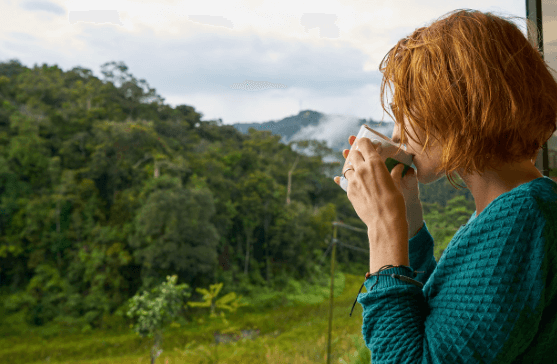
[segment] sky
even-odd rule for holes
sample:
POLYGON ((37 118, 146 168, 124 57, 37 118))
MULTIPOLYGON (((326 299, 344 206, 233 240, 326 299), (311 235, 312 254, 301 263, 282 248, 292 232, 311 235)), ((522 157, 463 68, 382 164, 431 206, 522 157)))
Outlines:
MULTIPOLYGON (((259 0, 222 1, 160 0, 156 1, 92 0, 2 0, 0 6, 0 63, 16 58, 25 66, 57 65, 66 72, 77 66, 86 68, 102 80, 101 65, 107 62, 125 62, 129 72, 138 80, 143 79, 164 98, 164 103, 174 107, 181 104, 190 105, 203 115, 202 120, 222 119, 223 124, 262 122, 281 119, 308 109, 328 114, 390 122, 390 117, 381 109, 380 96, 381 74, 378 69, 381 61, 392 46, 418 28, 427 25, 450 11, 466 8, 506 15, 526 17, 525 0, 423 0, 419 1, 397 0, 298 1, 282 2, 259 0)), ((557 20, 550 23, 556 36, 553 43, 557 46, 557 20)))

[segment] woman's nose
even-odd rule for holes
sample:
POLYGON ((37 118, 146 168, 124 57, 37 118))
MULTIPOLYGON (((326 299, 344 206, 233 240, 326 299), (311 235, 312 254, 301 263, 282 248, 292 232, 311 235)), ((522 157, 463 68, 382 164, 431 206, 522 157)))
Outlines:
POLYGON ((391 138, 394 143, 400 143, 400 136, 398 128, 396 124, 395 125, 393 131, 392 136, 391 138))

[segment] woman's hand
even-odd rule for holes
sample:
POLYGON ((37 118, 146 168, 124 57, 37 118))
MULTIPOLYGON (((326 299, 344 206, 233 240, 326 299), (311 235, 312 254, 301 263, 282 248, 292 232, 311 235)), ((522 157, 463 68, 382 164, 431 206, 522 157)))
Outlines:
MULTIPOLYGON (((423 210, 421 202, 419 198, 419 190, 418 183, 414 169, 410 168, 403 178, 401 179, 400 188, 404 198, 406 209, 406 217, 408 225, 408 236, 411 238, 416 235, 423 225, 423 210)), ((357 137, 352 134, 349 138, 349 144, 352 145, 357 137)), ((346 159, 348 156, 349 150, 345 149, 342 154, 346 159)), ((343 172, 349 165, 348 161, 346 161, 342 169, 343 172)), ((340 177, 335 177, 334 182, 340 185, 340 177)), ((392 178, 395 179, 395 167, 391 171, 392 178)), ((385 161, 387 157, 382 157, 383 161, 385 161)))

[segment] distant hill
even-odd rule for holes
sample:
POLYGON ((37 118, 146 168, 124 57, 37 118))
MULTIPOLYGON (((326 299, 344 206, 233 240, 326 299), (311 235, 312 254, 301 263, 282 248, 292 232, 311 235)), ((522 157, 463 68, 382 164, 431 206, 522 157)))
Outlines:
POLYGON ((299 115, 290 116, 277 121, 270 121, 259 123, 238 123, 232 124, 236 129, 245 134, 247 134, 250 127, 252 127, 257 130, 270 130, 273 134, 282 136, 286 139, 289 140, 304 127, 311 125, 315 126, 319 124, 324 115, 319 112, 308 110, 300 111, 299 115))
POLYGON ((248 133, 249 128, 253 128, 257 130, 265 130, 269 131, 274 135, 282 135, 281 143, 288 144, 290 141, 312 139, 317 140, 326 141, 328 147, 339 152, 349 148, 348 137, 357 134, 362 124, 365 124, 385 135, 391 138, 394 125, 393 123, 385 122, 377 122, 370 119, 361 119, 350 116, 325 114, 310 110, 303 110, 296 115, 290 116, 277 121, 268 121, 260 123, 236 123, 231 125, 244 134, 248 133))

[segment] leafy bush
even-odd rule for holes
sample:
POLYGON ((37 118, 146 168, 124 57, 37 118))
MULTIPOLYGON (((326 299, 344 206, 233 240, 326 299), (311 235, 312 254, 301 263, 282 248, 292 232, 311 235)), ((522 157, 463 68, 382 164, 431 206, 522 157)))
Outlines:
POLYGON ((175 286, 177 275, 167 276, 167 281, 156 287, 149 292, 144 291, 141 295, 137 294, 130 299, 127 316, 136 319, 135 325, 131 325, 134 331, 142 337, 146 337, 153 338, 155 335, 154 344, 151 351, 151 359, 153 363, 163 350, 157 350, 160 346, 162 342, 162 331, 165 326, 174 320, 180 312, 183 305, 183 298, 189 298, 191 293, 186 290, 190 287, 186 284, 175 286))

